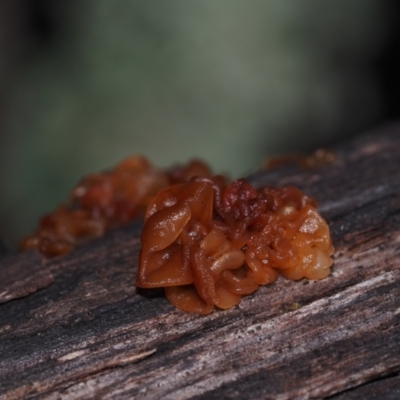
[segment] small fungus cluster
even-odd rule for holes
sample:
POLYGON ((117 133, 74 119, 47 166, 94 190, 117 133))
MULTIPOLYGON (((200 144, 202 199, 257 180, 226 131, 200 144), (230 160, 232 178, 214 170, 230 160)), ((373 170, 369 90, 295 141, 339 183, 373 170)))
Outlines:
POLYGON ((265 161, 265 167, 269 169, 277 168, 278 167, 289 164, 296 164, 300 167, 304 169, 311 169, 323 166, 335 162, 336 158, 335 153, 329 150, 320 148, 311 154, 296 153, 292 153, 279 156, 272 157, 265 161))
POLYGON ((84 178, 72 192, 69 203, 58 207, 55 211, 42 217, 36 230, 32 235, 24 239, 21 245, 21 250, 32 249, 38 249, 45 257, 50 257, 67 254, 81 241, 100 236, 107 230, 121 226, 131 221, 136 217, 143 214, 147 205, 160 189, 178 182, 187 182, 195 175, 211 176, 211 171, 204 163, 194 160, 183 166, 178 166, 166 171, 161 170, 155 167, 145 158, 138 156, 134 156, 123 161, 113 169, 102 173, 93 174, 84 178))
POLYGON ((227 309, 239 303, 242 296, 253 293, 262 285, 273 283, 280 274, 291 280, 325 278, 331 271, 333 249, 328 225, 316 210, 317 202, 295 187, 265 187, 256 189, 244 179, 238 179, 229 184, 224 176, 214 175, 205 163, 196 160, 167 170, 156 169, 146 158, 135 156, 125 160, 109 171, 90 175, 83 179, 72 192, 69 202, 42 218, 35 233, 23 241, 21 249, 37 249, 46 257, 60 256, 69 252, 79 243, 90 238, 101 236, 107 230, 119 227, 144 214, 145 221, 141 236, 142 247, 140 264, 137 279, 137 286, 141 288, 164 288, 168 300, 179 309, 200 314, 209 314, 216 308, 227 309))
POLYGON ((182 310, 202 314, 209 314, 217 307, 223 309, 232 307, 240 302, 242 296, 253 293, 261 286, 274 282, 280 274, 295 281, 304 277, 311 279, 322 279, 330 273, 333 250, 328 226, 316 209, 317 204, 315 200, 294 187, 265 187, 257 190, 244 179, 235 180, 228 185, 222 176, 210 177, 194 177, 188 182, 178 184, 162 189, 149 204, 145 216, 145 222, 141 237, 142 247, 140 266, 137 278, 137 287, 152 288, 164 287, 166 295, 171 303, 182 310))

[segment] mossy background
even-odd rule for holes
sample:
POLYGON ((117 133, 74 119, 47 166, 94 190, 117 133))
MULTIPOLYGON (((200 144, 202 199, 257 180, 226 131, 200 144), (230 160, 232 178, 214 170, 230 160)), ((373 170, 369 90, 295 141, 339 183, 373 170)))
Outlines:
POLYGON ((228 173, 233 177, 245 174, 256 168, 269 156, 293 150, 311 150, 319 146, 326 146, 398 114, 398 99, 392 85, 398 85, 398 7, 395 0, 132 0, 4 0, 0 5, 0 188, 0 236, 14 246, 20 236, 33 230, 39 217, 67 199, 69 190, 86 174, 110 167, 130 154, 144 154, 161 167, 199 157, 209 162, 215 171, 228 173))

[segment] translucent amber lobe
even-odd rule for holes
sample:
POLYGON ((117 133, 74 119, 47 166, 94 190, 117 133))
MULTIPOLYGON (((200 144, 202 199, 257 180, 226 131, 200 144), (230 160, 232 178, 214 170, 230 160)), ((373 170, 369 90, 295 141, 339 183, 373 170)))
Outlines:
POLYGON ((273 188, 265 187, 257 190, 243 179, 237 180, 228 185, 222 177, 194 177, 190 182, 176 185, 161 190, 149 204, 145 216, 145 224, 141 236, 142 246, 141 259, 137 282, 137 287, 148 288, 163 287, 170 302, 182 310, 202 314, 209 314, 217 307, 223 309, 232 307, 240 302, 242 296, 253 293, 262 285, 270 284, 276 280, 279 274, 294 280, 304 278, 321 279, 329 275, 333 251, 328 226, 316 210, 317 202, 294 187, 273 188))
MULTIPOLYGON (((134 156, 123 161, 113 169, 105 172, 90 175, 83 179, 77 187, 72 191, 70 201, 67 205, 61 206, 54 212, 42 218, 37 229, 34 234, 23 241, 21 246, 22 250, 36 248, 47 257, 51 257, 65 254, 71 251, 78 242, 102 235, 107 230, 121 226, 131 221, 136 217, 143 214, 147 206, 160 189, 177 182, 186 182, 191 179, 193 175, 211 176, 211 171, 205 164, 199 161, 193 161, 184 166, 178 166, 165 172, 156 168, 144 157, 134 156)), ((212 213, 212 204, 208 211, 201 207, 200 213, 212 213)))
POLYGON ((211 178, 213 174, 211 170, 208 165, 203 162, 199 160, 195 159, 182 166, 178 165, 166 171, 170 184, 173 184, 190 181, 193 177, 204 177, 211 178))

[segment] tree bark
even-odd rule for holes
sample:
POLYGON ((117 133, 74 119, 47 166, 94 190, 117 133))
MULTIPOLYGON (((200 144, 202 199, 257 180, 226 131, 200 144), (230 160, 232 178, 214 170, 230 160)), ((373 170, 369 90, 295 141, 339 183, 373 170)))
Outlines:
POLYGON ((223 398, 243 399, 370 398, 398 398, 400 389, 400 145, 400 123, 383 127, 333 148, 337 158, 334 163, 307 170, 294 165, 286 165, 270 171, 262 169, 249 177, 254 185, 294 185, 318 199, 320 212, 329 222, 336 251, 331 276, 321 281, 290 281, 280 277, 276 283, 261 288, 254 294, 244 297, 237 307, 205 316, 186 313, 174 308, 161 292, 138 292, 135 287, 140 241, 141 220, 83 245, 67 256, 46 261, 35 251, 6 255, 0 259, 0 399, 39 398, 45 399, 80 398, 218 399, 223 398))

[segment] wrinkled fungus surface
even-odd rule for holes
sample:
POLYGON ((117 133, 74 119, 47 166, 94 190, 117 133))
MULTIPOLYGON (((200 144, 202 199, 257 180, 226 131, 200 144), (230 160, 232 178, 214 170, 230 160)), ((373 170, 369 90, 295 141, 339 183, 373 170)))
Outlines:
POLYGON ((232 307, 240 302, 242 296, 255 292, 260 286, 274 282, 280 274, 295 281, 302 278, 315 279, 325 278, 331 271, 333 249, 328 226, 316 209, 317 202, 293 186, 280 188, 266 187, 256 190, 244 179, 237 180, 228 185, 222 176, 192 178, 190 182, 178 184, 162 189, 149 204, 145 216, 145 223, 141 237, 142 246, 141 259, 137 280, 137 287, 148 288, 164 287, 166 295, 171 303, 182 310, 202 314, 209 314, 217 307, 223 309, 232 307))
POLYGON ((69 203, 58 207, 54 212, 44 216, 40 221, 37 230, 30 236, 24 239, 21 245, 21 250, 32 249, 38 249, 46 258, 65 254, 71 251, 81 241, 100 236, 107 230, 121 226, 131 221, 136 217, 143 214, 149 202, 161 188, 179 182, 188 182, 194 175, 211 176, 211 170, 201 161, 194 160, 183 166, 178 166, 166 171, 155 168, 145 157, 135 156, 123 161, 113 169, 105 172, 90 175, 83 179, 72 192, 69 203))
POLYGON ((203 314, 210 314, 215 308, 228 309, 239 303, 243 296, 253 293, 262 285, 273 283, 280 274, 289 279, 298 280, 302 278, 321 279, 329 275, 333 251, 328 225, 316 210, 317 202, 295 187, 267 187, 256 189, 243 179, 236 180, 229 184, 222 175, 213 176, 208 166, 197 160, 164 171, 156 168, 145 158, 136 156, 125 160, 109 171, 88 176, 72 191, 69 203, 58 207, 54 212, 44 216, 34 234, 22 241, 22 249, 37 249, 47 257, 62 255, 71 251, 81 241, 100 236, 107 230, 121 226, 144 214, 145 222, 141 236, 142 246, 140 265, 137 278, 137 286, 143 288, 165 288, 166 296, 173 305, 185 311, 203 314))

